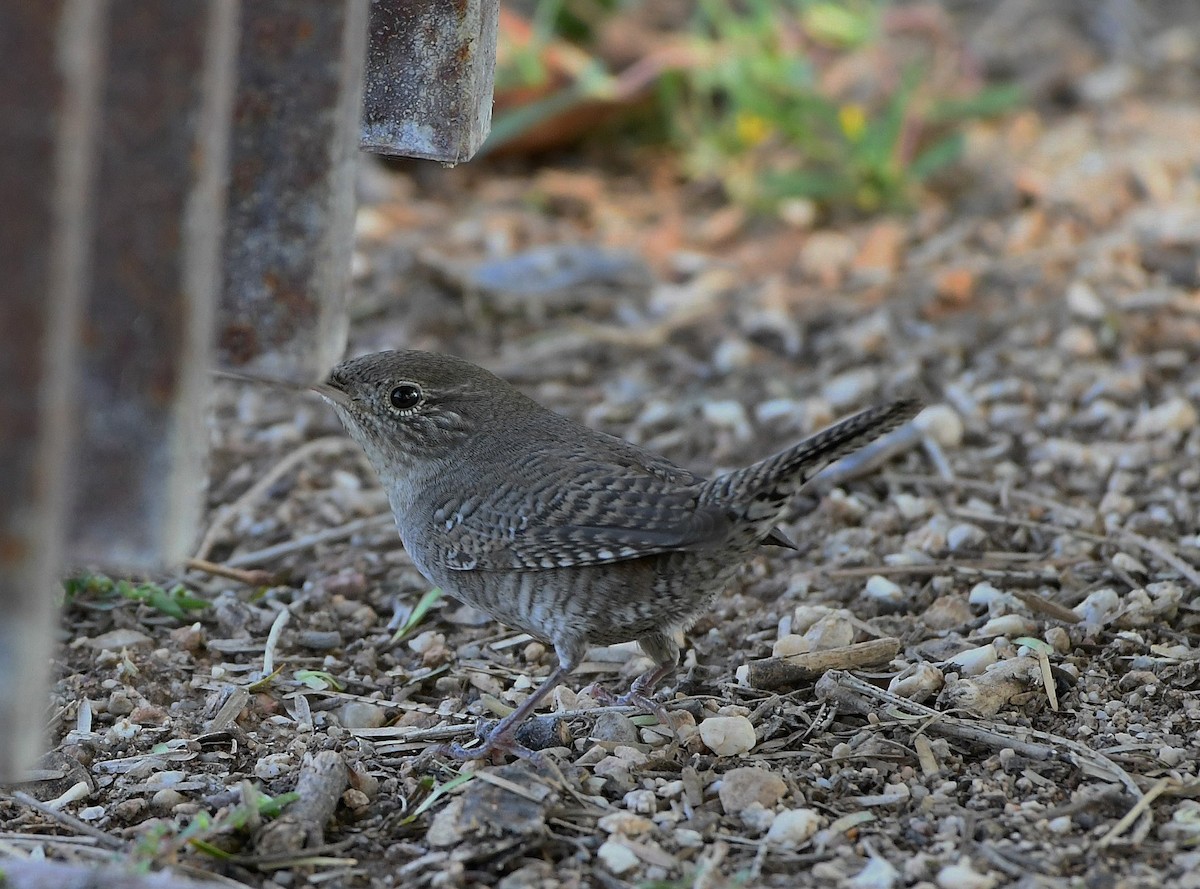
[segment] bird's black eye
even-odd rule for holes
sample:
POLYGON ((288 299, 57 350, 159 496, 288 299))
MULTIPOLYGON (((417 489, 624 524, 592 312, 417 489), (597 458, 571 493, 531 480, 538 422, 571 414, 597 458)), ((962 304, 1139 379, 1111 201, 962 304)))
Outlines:
POLYGON ((392 388, 389 397, 390 403, 394 409, 403 411, 412 409, 418 405, 422 399, 422 390, 417 385, 409 383, 402 383, 392 388))

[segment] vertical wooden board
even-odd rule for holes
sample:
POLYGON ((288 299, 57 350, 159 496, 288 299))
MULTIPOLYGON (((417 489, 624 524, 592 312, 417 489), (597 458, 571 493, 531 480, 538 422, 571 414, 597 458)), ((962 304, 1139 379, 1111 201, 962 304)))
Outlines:
POLYGON ((349 287, 355 203, 354 178, 358 159, 357 124, 360 116, 367 16, 366 0, 332 3, 327 0, 257 0, 244 6, 233 129, 228 225, 224 243, 226 279, 223 286, 218 341, 222 362, 302 381, 322 377, 344 352, 347 331, 346 296, 349 287))
POLYGON ((453 164, 468 160, 481 147, 490 130, 498 24, 499 0, 372 0, 361 140, 362 148, 378 153, 427 158, 453 164))
POLYGON ((72 397, 83 275, 89 237, 88 197, 95 136, 95 109, 101 72, 103 3, 90 0, 49 0, 41 3, 0 4, 0 141, 0 218, 5 235, 0 240, 0 420, 0 614, 0 778, 0 782, 17 780, 42 749, 46 680, 54 643, 53 626, 61 591, 58 581, 65 529, 65 507, 71 480, 68 457, 75 427, 72 397))
POLYGON ((110 0, 107 67, 100 109, 95 238, 82 337, 79 420, 83 431, 77 457, 80 470, 73 492, 70 557, 75 561, 145 569, 181 559, 194 544, 204 489, 205 418, 214 312, 219 284, 219 254, 236 44, 237 0, 177 3, 172 0, 110 0))

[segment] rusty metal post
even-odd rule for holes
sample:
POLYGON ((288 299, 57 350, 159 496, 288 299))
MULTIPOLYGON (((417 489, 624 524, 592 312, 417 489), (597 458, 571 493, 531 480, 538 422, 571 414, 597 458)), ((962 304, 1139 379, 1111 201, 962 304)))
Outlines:
POLYGON ((220 241, 237 34, 238 0, 183 4, 168 0, 111 0, 108 18, 107 72, 99 109, 100 140, 95 193, 96 229, 82 340, 82 378, 78 416, 82 429, 72 509, 71 562, 147 569, 182 559, 194 544, 203 501, 207 393, 210 388, 211 343, 220 272, 220 241))
POLYGON ((358 159, 357 124, 360 116, 368 5, 365 0, 331 3, 326 0, 257 0, 244 6, 234 116, 228 225, 224 245, 226 278, 223 289, 217 344, 224 364, 296 379, 316 379, 341 357, 345 347, 355 204, 354 178, 358 159))
POLYGON ((426 158, 453 164, 468 160, 482 145, 490 129, 500 0, 372 0, 361 143, 364 149, 378 153, 426 158))
POLYGON ((59 0, 55 2, 0 4, 0 129, 0 214, 5 234, 0 241, 0 404, 0 630, 0 782, 17 779, 41 750, 47 667, 53 652, 53 620, 62 591, 58 581, 68 492, 76 350, 68 345, 77 341, 89 234, 89 180, 95 140, 95 111, 101 72, 103 4, 84 0, 59 0))

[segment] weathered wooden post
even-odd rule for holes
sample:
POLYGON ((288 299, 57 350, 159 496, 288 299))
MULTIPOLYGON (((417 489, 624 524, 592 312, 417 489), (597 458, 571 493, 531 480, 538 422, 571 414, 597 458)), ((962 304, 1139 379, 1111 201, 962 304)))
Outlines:
POLYGON ((206 393, 214 353, 225 363, 310 379, 322 373, 344 348, 346 293, 353 233, 355 141, 373 150, 459 162, 478 149, 489 128, 498 0, 342 0, 210 0, 48 0, 0 5, 0 143, 5 159, 0 178, 0 373, 0 668, 0 782, 20 776, 40 746, 46 669, 53 652, 53 618, 63 565, 91 564, 144 571, 181 560, 195 540, 203 494, 206 393), (362 111, 364 67, 369 107, 362 111))

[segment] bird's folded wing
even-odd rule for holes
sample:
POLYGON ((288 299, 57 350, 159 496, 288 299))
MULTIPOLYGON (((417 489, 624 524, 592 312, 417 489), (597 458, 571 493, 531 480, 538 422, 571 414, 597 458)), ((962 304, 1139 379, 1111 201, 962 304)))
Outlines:
POLYGON ((732 520, 723 507, 698 505, 694 488, 663 491, 659 483, 640 489, 627 478, 620 478, 609 485, 590 483, 584 491, 573 490, 547 504, 513 504, 513 510, 497 509, 493 503, 472 508, 472 502, 444 506, 441 515, 448 516, 441 561, 450 570, 541 570, 618 562, 667 552, 699 549, 716 543, 726 537, 732 520))

